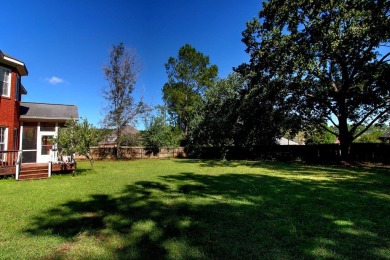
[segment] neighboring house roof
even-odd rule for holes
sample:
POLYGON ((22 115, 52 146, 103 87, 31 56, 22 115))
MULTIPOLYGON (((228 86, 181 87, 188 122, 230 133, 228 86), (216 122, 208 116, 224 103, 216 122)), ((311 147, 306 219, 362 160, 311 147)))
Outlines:
POLYGON ((28 75, 28 71, 26 66, 25 66, 24 62, 21 61, 5 53, 0 50, 0 62, 4 64, 6 64, 12 67, 16 68, 21 76, 25 76, 28 75))
POLYGON ((122 131, 123 134, 137 134, 139 131, 132 126, 125 126, 123 130, 122 131))
POLYGON ((380 136, 379 139, 384 141, 385 140, 390 140, 390 131, 380 136))
POLYGON ((298 143, 291 140, 287 139, 283 137, 279 139, 278 138, 277 143, 280 145, 299 145, 298 143))
MULTIPOLYGON (((105 136, 103 141, 101 142, 98 143, 100 144, 111 144, 115 143, 117 139, 117 135, 115 130, 113 130, 113 131, 106 136, 105 136)), ((122 131, 122 134, 126 135, 127 134, 133 134, 133 135, 138 133, 139 131, 132 126, 125 126, 122 131)))
POLYGON ((64 121, 72 119, 78 119, 78 107, 74 105, 54 104, 40 103, 24 102, 20 102, 20 117, 21 121, 34 121, 38 120, 59 121, 64 121))

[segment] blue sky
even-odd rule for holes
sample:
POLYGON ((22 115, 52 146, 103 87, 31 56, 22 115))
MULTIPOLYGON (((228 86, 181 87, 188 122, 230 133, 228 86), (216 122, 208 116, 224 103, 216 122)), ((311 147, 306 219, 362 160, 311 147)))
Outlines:
POLYGON ((170 56, 176 56, 180 47, 188 43, 209 57, 211 62, 219 67, 219 77, 223 78, 232 72, 232 68, 248 60, 241 34, 246 26, 246 21, 251 20, 257 15, 261 7, 261 0, 171 0, 144 1, 140 0, 85 0, 81 1, 71 0, 64 1, 54 0, 28 1, 21 0, 17 1, 2 1, 1 8, 3 25, 1 31, 0 50, 24 62, 30 74, 21 80, 28 92, 23 101, 66 104, 74 104, 78 106, 80 116, 84 117, 97 126, 102 117, 101 111, 103 107, 102 88, 107 85, 102 68, 109 61, 109 51, 113 45, 122 42, 128 47, 134 49, 142 65, 142 72, 138 79, 134 94, 137 98, 142 95, 147 103, 154 106, 162 103, 162 88, 167 79, 164 65, 170 56))

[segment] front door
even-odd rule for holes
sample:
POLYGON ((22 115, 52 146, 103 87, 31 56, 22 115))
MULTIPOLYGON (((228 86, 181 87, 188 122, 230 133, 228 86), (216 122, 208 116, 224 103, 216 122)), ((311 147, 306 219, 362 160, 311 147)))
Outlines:
POLYGON ((22 147, 23 153, 22 162, 25 163, 36 163, 37 157, 37 125, 27 124, 23 126, 22 137, 22 147))
POLYGON ((40 133, 39 135, 37 149, 38 147, 37 155, 38 153, 37 162, 40 163, 45 163, 49 162, 50 158, 50 153, 51 151, 54 147, 54 133, 52 134, 44 133, 40 133))

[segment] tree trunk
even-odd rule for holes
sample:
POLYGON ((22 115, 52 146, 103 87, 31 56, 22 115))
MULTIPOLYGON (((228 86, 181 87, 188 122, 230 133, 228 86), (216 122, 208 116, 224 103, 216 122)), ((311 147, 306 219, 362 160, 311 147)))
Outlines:
POLYGON ((351 159, 350 156, 350 149, 353 138, 352 140, 348 127, 347 117, 343 116, 342 115, 339 119, 339 137, 341 152, 341 159, 344 161, 348 161, 351 159))
POLYGON ((344 84, 341 90, 337 92, 337 101, 339 109, 338 122, 339 120, 339 137, 341 152, 341 159, 344 161, 349 161, 350 159, 350 147, 353 139, 350 132, 348 128, 348 114, 346 102, 346 92, 343 90, 348 89, 348 88, 344 81, 344 84))
POLYGON ((119 124, 118 124, 116 132, 117 132, 116 143, 116 159, 120 159, 120 144, 121 132, 119 124))
POLYGON ((344 161, 350 161, 351 159, 351 152, 350 154, 351 142, 347 140, 349 139, 347 138, 342 138, 340 133, 340 141, 341 155, 341 159, 344 161))
POLYGON ((90 164, 90 170, 93 170, 93 166, 94 162, 93 156, 88 153, 85 155, 88 160, 89 160, 90 164))

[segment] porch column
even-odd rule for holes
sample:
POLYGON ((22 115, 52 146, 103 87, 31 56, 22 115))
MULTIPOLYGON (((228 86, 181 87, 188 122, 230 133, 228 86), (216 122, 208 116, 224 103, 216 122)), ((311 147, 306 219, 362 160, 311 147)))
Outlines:
POLYGON ((23 153, 22 149, 23 135, 23 122, 20 122, 19 145, 18 158, 16 166, 15 179, 18 181, 21 168, 22 159, 23 153))
POLYGON ((21 122, 20 125, 20 131, 19 146, 19 150, 22 151, 23 134, 23 122, 21 122))

